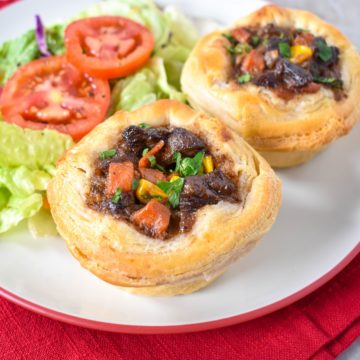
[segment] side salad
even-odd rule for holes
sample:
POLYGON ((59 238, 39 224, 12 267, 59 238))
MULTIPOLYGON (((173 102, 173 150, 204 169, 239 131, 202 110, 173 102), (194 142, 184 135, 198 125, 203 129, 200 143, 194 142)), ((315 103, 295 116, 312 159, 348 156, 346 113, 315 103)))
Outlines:
POLYGON ((186 99, 180 88, 180 76, 183 65, 198 37, 197 32, 190 20, 172 6, 162 10, 151 0, 103 0, 69 20, 45 27, 40 16, 35 16, 34 27, 18 38, 0 44, 0 234, 12 228, 24 219, 34 217, 46 203, 46 188, 55 168, 56 163, 65 150, 85 135, 108 116, 119 110, 132 110, 161 98, 176 99, 185 103, 186 99))

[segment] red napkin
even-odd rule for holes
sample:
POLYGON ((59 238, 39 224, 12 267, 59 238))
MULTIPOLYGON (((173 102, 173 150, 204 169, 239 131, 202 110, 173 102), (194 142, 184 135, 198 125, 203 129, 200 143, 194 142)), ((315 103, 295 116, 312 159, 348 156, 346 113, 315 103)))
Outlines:
POLYGON ((0 9, 16 1, 18 0, 0 0, 0 9))
MULTIPOLYGON (((309 359, 322 360, 333 359, 350 345, 360 334, 360 254, 352 263, 335 278, 317 291, 296 303, 272 314, 249 322, 226 328, 198 333, 174 335, 132 335, 108 333, 80 328, 42 317, 0 298, 0 360, 33 359, 83 359, 90 360, 113 359, 168 359, 195 360, 226 359, 266 360, 289 359, 309 359)), ((0 8, 10 3, 14 0, 0 0, 0 8)))
POLYGON ((360 334, 360 255, 357 256, 347 268, 320 289, 298 302, 274 313, 258 319, 230 327, 205 332, 173 335, 133 335, 109 333, 85 329, 55 321, 30 312, 1 298, 0 301, 0 360, 33 359, 82 359, 91 360, 114 359, 132 359, 136 360, 157 359, 178 360, 244 359, 248 360, 309 359, 324 360, 333 359, 350 345, 360 334))

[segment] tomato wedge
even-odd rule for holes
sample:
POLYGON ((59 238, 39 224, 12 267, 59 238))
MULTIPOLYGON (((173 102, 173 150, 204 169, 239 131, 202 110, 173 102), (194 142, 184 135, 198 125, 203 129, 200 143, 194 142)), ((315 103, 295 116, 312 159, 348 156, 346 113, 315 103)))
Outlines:
POLYGON ((74 140, 79 140, 99 123, 104 120, 110 100, 110 87, 106 80, 92 78, 79 72, 75 67, 67 62, 65 56, 52 56, 33 61, 19 68, 5 86, 0 98, 0 109, 6 122, 14 123, 22 127, 40 130, 46 128, 53 129, 71 135, 74 140))
POLYGON ((93 76, 107 79, 123 77, 131 74, 144 65, 149 58, 154 47, 154 38, 151 32, 143 26, 131 20, 122 17, 110 16, 102 16, 100 17, 87 18, 75 21, 68 25, 65 31, 65 37, 66 55, 68 60, 81 71, 89 74, 93 76))

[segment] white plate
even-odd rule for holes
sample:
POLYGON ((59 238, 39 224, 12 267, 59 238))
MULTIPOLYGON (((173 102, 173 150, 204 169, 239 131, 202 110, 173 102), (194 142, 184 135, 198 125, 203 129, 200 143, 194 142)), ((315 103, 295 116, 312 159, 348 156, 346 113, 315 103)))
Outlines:
MULTIPOLYGON (((59 238, 32 240, 24 226, 0 237, 0 293, 6 297, 37 312, 72 323, 101 329, 142 333, 157 332, 176 332, 211 328, 242 321, 262 315, 286 305, 315 289, 339 271, 359 252, 360 218, 360 130, 358 126, 351 135, 330 146, 328 150, 306 165, 297 168, 279 172, 283 185, 283 205, 276 224, 254 251, 231 267, 219 280, 207 288, 192 295, 169 298, 149 298, 131 295, 100 280, 82 268, 67 251, 64 242, 59 238)), ((0 13, 0 41, 16 36, 33 26, 33 14, 38 13, 48 22, 71 16, 94 1, 90 0, 64 1, 60 3, 56 0, 29 0, 15 4, 0 13)), ((259 2, 251 1, 249 6, 244 6, 244 2, 227 0, 212 1, 174 0, 187 14, 212 18, 221 21, 230 21, 259 6, 259 2)), ((168 1, 159 1, 162 5, 168 1)))

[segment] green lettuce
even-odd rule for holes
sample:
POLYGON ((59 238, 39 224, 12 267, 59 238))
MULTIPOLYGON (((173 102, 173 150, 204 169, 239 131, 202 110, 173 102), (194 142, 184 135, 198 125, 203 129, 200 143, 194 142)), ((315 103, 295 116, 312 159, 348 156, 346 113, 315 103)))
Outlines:
POLYGON ((187 101, 185 95, 174 86, 170 84, 168 78, 163 58, 155 57, 149 61, 146 67, 139 71, 134 75, 126 78, 117 82, 112 92, 112 95, 110 113, 113 113, 121 109, 127 111, 131 111, 161 98, 175 99, 183 102, 187 101))
POLYGON ((6 232, 24 219, 34 216, 42 207, 44 193, 52 176, 56 162, 66 149, 70 147, 73 142, 69 136, 51 130, 37 131, 22 128, 0 121, 0 233, 6 232))
MULTIPOLYGON (((105 15, 110 15, 127 17, 144 25, 152 32, 155 38, 155 46, 153 57, 161 59, 156 66, 150 63, 146 68, 139 71, 127 81, 122 80, 113 88, 113 99, 121 98, 118 96, 119 89, 126 92, 112 109, 135 109, 144 104, 149 103, 161 98, 175 98, 181 101, 185 101, 185 97, 179 94, 181 90, 180 85, 180 77, 183 65, 187 58, 198 37, 198 33, 191 21, 174 7, 168 7, 163 11, 158 8, 153 0, 105 0, 93 5, 72 19, 105 15), (134 93, 139 91, 139 96, 134 93), (154 76, 159 78, 154 80, 154 76), (125 103, 125 107, 120 106, 125 103)), ((0 85, 4 84, 19 66, 40 57, 40 53, 36 43, 34 30, 30 30, 17 39, 5 42, 0 48, 0 85)), ((62 54, 64 50, 64 29, 71 19, 62 23, 46 28, 46 38, 49 51, 54 54, 62 54)))
MULTIPOLYGON (((37 45, 35 37, 35 30, 30 30, 18 38, 4 42, 0 47, 0 85, 3 85, 20 66, 40 57, 40 52, 37 45)), ((64 53, 64 25, 55 25, 46 29, 46 38, 49 51, 55 55, 64 53)))

